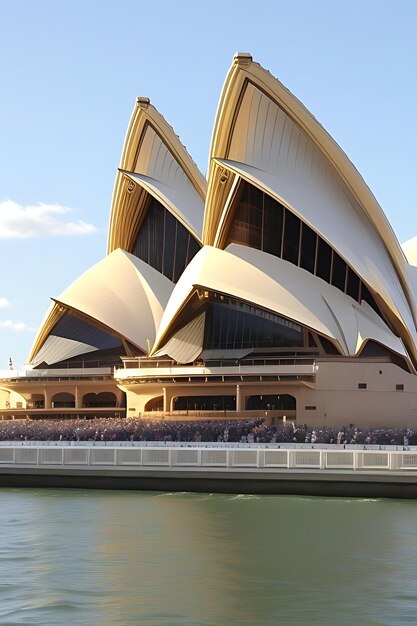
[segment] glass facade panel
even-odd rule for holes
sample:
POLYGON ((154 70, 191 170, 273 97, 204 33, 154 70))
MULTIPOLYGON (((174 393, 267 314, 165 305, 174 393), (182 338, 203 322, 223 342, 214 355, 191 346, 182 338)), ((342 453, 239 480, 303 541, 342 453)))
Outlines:
POLYGON ((188 265, 192 259, 197 253, 200 249, 200 245, 194 238, 191 234, 189 234, 188 247, 186 263, 186 265, 188 265))
POLYGON ((196 240, 182 224, 156 200, 152 200, 133 247, 132 253, 153 267, 172 281, 177 282, 184 269, 201 247, 196 240))
POLYGON ((50 335, 65 338, 84 343, 93 346, 98 349, 109 349, 121 346, 121 342, 119 338, 100 328, 93 323, 70 312, 65 312, 52 329, 50 335))
POLYGON ((177 282, 179 279, 186 266, 187 248, 188 248, 189 232, 184 228, 177 224, 176 251, 174 261, 174 269, 173 282, 177 282))
POLYGON ((147 220, 148 242, 148 263, 160 272, 162 269, 162 254, 164 238, 164 215, 165 211, 163 207, 154 201, 149 209, 149 216, 147 220))
POLYGON ((324 280, 329 283, 330 281, 331 264, 332 256, 332 248, 323 240, 320 238, 318 239, 317 260, 316 271, 316 275, 324 280))
POLYGON ((300 267, 314 274, 317 240, 317 234, 307 225, 303 223, 302 225, 301 244, 300 263, 300 267))
POLYGON ((264 199, 263 237, 263 250, 268 253, 281 258, 282 235, 283 221, 283 215, 284 209, 280 204, 265 194, 264 199))
POLYGON ((148 251, 148 228, 142 228, 139 234, 133 250, 133 254, 134 254, 141 259, 148 263, 149 256, 148 251))
POLYGON ((347 266, 344 260, 333 250, 333 258, 332 275, 331 284, 336 287, 342 291, 346 290, 345 289, 346 276, 347 266))
POLYGON ((362 283, 361 286, 361 299, 364 300, 379 314, 379 310, 375 300, 367 287, 362 283))
POLYGON ((289 211, 285 211, 285 226, 284 230, 283 253, 282 258, 294 264, 298 264, 299 243, 300 237, 300 222, 299 218, 289 211))
POLYGON ((324 350, 326 354, 334 355, 338 355, 339 353, 337 349, 333 343, 328 339, 326 337, 320 336, 320 341, 324 350))
POLYGON ((300 326, 290 321, 275 315, 240 302, 233 303, 230 301, 226 303, 210 303, 207 310, 204 349, 232 349, 266 347, 303 347, 304 343, 302 330, 300 326))
POLYGON ((279 395, 270 395, 248 396, 246 399, 246 410, 296 410, 296 398, 287 394, 281 394, 279 395))
POLYGON ((359 293, 360 281, 358 277, 354 271, 348 266, 347 282, 346 289, 346 293, 354 299, 359 301, 359 293))
POLYGON ((251 185, 245 183, 229 234, 230 241, 240 243, 257 249, 261 249, 262 243, 263 201, 263 193, 259 190, 251 185))
POLYGON ((163 269, 162 273, 171 280, 173 276, 174 262, 175 246, 177 223, 177 221, 171 213, 166 212, 165 221, 165 234, 163 254, 163 269))
POLYGON ((174 410, 205 410, 222 411, 229 410, 236 411, 236 396, 229 395, 231 396, 183 396, 177 397, 174 401, 174 410))
MULTIPOLYGON (((229 232, 228 243, 234 242, 253 247, 282 258, 316 275, 358 301, 362 298, 370 304, 379 315, 383 317, 375 300, 356 274, 330 245, 326 242, 289 210, 268 195, 244 181, 242 191, 229 232)), ((253 329, 249 330, 251 338, 253 329)))

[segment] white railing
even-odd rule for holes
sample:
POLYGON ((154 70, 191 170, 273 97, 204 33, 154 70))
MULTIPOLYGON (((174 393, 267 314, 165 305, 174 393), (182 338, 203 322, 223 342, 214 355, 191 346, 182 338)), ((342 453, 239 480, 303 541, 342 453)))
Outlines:
POLYGON ((110 376, 112 373, 112 368, 110 367, 99 366, 95 367, 81 366, 83 367, 69 367, 57 369, 31 369, 9 370, 0 370, 0 380, 19 379, 39 379, 77 377, 83 377, 110 376))
POLYGON ((185 377, 228 376, 232 375, 243 376, 260 375, 264 374, 273 375, 313 376, 317 373, 316 365, 312 364, 291 364, 285 365, 259 365, 247 366, 237 365, 226 367, 191 366, 162 368, 118 369, 114 369, 114 378, 117 380, 132 380, 144 378, 149 379, 155 378, 156 380, 168 377, 172 377, 176 378, 185 377))
POLYGON ((62 446, 40 445, 42 446, 10 445, 0 447, 0 466, 37 466, 56 466, 78 467, 95 466, 118 467, 128 466, 132 467, 185 468, 221 468, 225 469, 242 468, 257 470, 291 469, 296 470, 352 470, 360 472, 377 471, 417 471, 417 451, 409 450, 394 451, 295 448, 291 449, 260 447, 261 446, 246 448, 206 446, 193 447, 144 445, 140 446, 123 446, 119 445, 107 446, 84 446, 68 445, 62 446))

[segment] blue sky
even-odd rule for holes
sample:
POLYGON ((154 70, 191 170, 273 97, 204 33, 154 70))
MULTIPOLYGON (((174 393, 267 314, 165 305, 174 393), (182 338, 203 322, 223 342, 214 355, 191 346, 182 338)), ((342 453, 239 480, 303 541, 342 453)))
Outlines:
POLYGON ((155 1, 151 3, 121 1, 0 0, 0 95, 0 369, 5 368, 10 355, 16 367, 24 364, 37 328, 49 304, 49 298, 59 295, 74 279, 105 255, 108 223, 113 184, 130 115, 138 95, 147 96, 172 125, 204 174, 216 107, 226 73, 236 50, 247 51, 295 94, 335 138, 363 176, 383 208, 401 242, 417 235, 414 184, 417 172, 417 74, 417 3, 413 0, 270 1, 213 3, 155 1))

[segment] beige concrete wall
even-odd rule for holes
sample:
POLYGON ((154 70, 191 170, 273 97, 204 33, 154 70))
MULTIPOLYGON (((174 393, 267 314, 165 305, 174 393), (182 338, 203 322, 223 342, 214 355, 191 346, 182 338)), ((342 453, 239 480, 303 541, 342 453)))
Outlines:
POLYGON ((126 393, 126 417, 131 418, 135 418, 145 411, 145 406, 148 401, 164 394, 162 386, 156 385, 152 386, 139 384, 132 386, 124 386, 120 389, 126 393))
POLYGON ((297 422, 313 426, 354 424, 360 426, 392 426, 417 428, 417 377, 388 362, 338 361, 318 361, 315 389, 301 381, 288 383, 263 383, 173 384, 167 384, 165 390, 161 385, 137 384, 129 387, 128 406, 135 407, 135 412, 127 411, 128 416, 133 417, 143 412, 147 401, 165 393, 165 411, 172 411, 175 396, 198 395, 237 395, 239 410, 244 411, 246 399, 249 395, 289 394, 296 398, 296 408, 297 422), (396 384, 404 384, 404 391, 396 391, 396 384), (358 383, 366 383, 367 389, 358 389, 358 383))
POLYGON ((83 396, 87 393, 99 393, 105 391, 115 393, 119 403, 122 403, 124 391, 127 396, 127 417, 136 417, 145 411, 146 402, 158 396, 164 396, 164 408, 166 412, 172 411, 174 397, 178 396, 211 395, 234 395, 237 399, 237 410, 244 412, 246 405, 246 398, 251 395, 288 394, 296 398, 297 422, 312 425, 340 425, 352 423, 359 426, 392 426, 417 428, 417 377, 388 362, 317 360, 316 386, 298 381, 269 383, 263 382, 188 383, 144 384, 139 383, 116 386, 114 381, 97 381, 89 380, 25 382, 2 386, 0 390, 0 409, 16 408, 19 401, 23 407, 43 395, 45 399, 45 408, 52 408, 52 398, 56 393, 65 392, 73 393, 77 400, 77 407, 81 408, 83 396), (358 383, 366 383, 367 389, 358 389, 358 383), (395 390, 398 384, 404 385, 404 391, 395 390), (313 410, 305 407, 316 407, 313 410))
POLYGON ((26 408, 26 398, 22 395, 13 390, 5 388, 0 388, 0 409, 26 408))
MULTIPOLYGON (((252 395, 287 394, 296 396, 299 385, 264 384, 220 383, 213 384, 209 383, 201 384, 178 384, 172 383, 165 386, 138 383, 134 385, 124 385, 120 387, 126 392, 127 406, 127 417, 136 417, 145 411, 146 403, 150 400, 162 395, 164 399, 164 412, 172 412, 175 398, 181 396, 206 396, 227 395, 236 396, 236 407, 238 412, 245 413, 246 398, 252 395)), ((284 411, 275 411, 273 416, 287 413, 284 411)))
POLYGON ((297 421, 310 425, 333 424, 339 425, 353 423, 359 426, 404 426, 417 427, 417 377, 388 362, 338 362, 330 361, 319 361, 316 377, 316 389, 300 388, 297 392, 297 421), (404 384, 404 391, 396 391, 396 384, 404 384), (358 389, 359 383, 366 383, 366 389, 358 389), (308 406, 317 408, 313 410, 306 409, 308 406))
POLYGON ((70 381, 25 381, 3 385, 0 391, 0 410, 4 410, 8 408, 17 408, 17 402, 23 403, 22 409, 34 405, 35 401, 43 397, 45 409, 51 409, 54 395, 61 393, 69 393, 74 396, 76 408, 82 408, 83 397, 88 393, 93 393, 98 394, 104 392, 110 392, 115 394, 120 406, 123 402, 124 393, 122 389, 118 388, 115 382, 111 380, 98 381, 92 380, 82 380, 70 381), (9 401, 10 407, 6 406, 9 401))

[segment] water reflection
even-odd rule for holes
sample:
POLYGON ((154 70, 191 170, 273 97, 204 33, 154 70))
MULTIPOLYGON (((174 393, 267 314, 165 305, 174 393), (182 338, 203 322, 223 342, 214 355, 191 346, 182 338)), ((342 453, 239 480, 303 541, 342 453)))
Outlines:
POLYGON ((202 626, 336 624, 349 626, 417 624, 417 504, 412 501, 327 499, 275 496, 243 496, 117 492, 30 490, 13 489, 0 491, 0 624, 147 624, 156 626, 197 625, 202 626))

